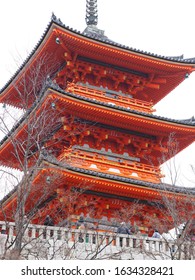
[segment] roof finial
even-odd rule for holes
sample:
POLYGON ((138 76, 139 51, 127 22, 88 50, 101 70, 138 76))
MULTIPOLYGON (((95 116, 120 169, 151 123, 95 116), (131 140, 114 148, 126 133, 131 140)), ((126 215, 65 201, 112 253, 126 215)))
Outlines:
POLYGON ((97 25, 98 21, 97 4, 97 0, 87 0, 86 3, 86 19, 85 17, 87 25, 97 25))
MULTIPOLYGON (((108 40, 107 36, 104 35, 104 30, 102 30, 97 27, 98 21, 97 3, 97 0, 86 0, 86 16, 85 21, 86 19, 87 26, 83 32, 86 35, 90 37, 102 40, 108 40)), ((111 41, 110 39, 109 41, 111 41)))

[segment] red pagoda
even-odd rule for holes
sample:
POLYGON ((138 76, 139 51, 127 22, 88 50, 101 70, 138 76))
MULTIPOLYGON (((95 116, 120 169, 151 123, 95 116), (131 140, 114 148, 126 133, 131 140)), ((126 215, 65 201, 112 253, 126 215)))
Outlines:
MULTIPOLYGON (((182 57, 169 57, 152 54, 121 45, 109 39, 102 30, 98 29, 97 4, 95 0, 87 0, 86 29, 82 33, 66 26, 53 15, 48 27, 37 45, 15 74, 1 90, 0 95, 0 102, 25 110, 24 115, 1 142, 0 149, 0 164, 5 166, 23 171, 24 162, 27 161, 28 168, 33 171, 24 207, 26 215, 31 215, 33 223, 38 223, 40 216, 45 217, 48 213, 54 217, 56 225, 67 218, 68 213, 77 217, 82 213, 85 217, 90 217, 97 220, 105 218, 109 221, 116 219, 116 213, 120 213, 122 221, 122 213, 130 211, 136 204, 140 210, 133 209, 129 217, 129 222, 138 225, 146 232, 154 226, 151 221, 155 216, 162 220, 165 215, 160 207, 164 207, 163 196, 180 201, 185 200, 185 188, 167 185, 161 182, 162 175, 160 169, 161 164, 173 156, 169 151, 169 136, 174 134, 174 140, 171 144, 172 148, 177 143, 177 153, 195 141, 195 119, 183 120, 176 120, 158 116, 154 114, 153 106, 162 99, 187 78, 195 70, 195 59, 186 59, 182 57), (23 144, 29 136, 28 125, 34 123, 35 117, 39 119, 44 109, 48 115, 46 121, 47 128, 43 129, 43 124, 38 122, 34 132, 41 131, 38 149, 36 142, 38 137, 29 150, 33 151, 26 156, 27 145, 23 144), (67 194, 70 190, 79 190, 78 198, 72 204, 68 203, 67 194), (44 193, 44 201, 38 203, 39 199, 44 193), (32 78, 35 68, 37 77, 32 78), (41 160, 38 155, 43 150, 41 160), (37 163, 39 168, 33 169, 37 163)), ((1 201, 0 218, 13 221, 18 201, 18 185, 1 201)), ((192 189, 191 194, 193 202, 195 197, 192 189)))

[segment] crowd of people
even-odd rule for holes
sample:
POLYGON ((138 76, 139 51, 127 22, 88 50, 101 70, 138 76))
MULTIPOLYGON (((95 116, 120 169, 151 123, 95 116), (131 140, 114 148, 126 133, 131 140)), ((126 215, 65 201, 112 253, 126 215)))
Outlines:
MULTIPOLYGON (((136 234, 137 235, 142 234, 138 231, 134 231, 136 230, 132 228, 134 227, 126 226, 128 225, 124 222, 121 222, 117 229, 116 233, 119 234, 123 234, 132 235, 136 234)), ((76 224, 76 228, 82 230, 91 229, 95 229, 91 227, 89 228, 87 228, 87 226, 85 222, 84 217, 81 215, 78 220, 76 224)), ((47 215, 45 219, 44 224, 46 226, 54 226, 54 222, 52 218, 48 215, 47 215)), ((150 237, 155 238, 161 238, 161 236, 157 229, 155 229, 152 236, 150 237)), ((82 237, 79 239, 82 240, 82 237)))

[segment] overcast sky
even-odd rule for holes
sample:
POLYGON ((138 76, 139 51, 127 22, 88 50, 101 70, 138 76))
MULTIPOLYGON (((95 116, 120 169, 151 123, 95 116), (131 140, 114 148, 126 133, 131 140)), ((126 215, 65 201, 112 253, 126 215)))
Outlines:
MULTIPOLYGON (((173 56, 184 55, 185 58, 195 57, 195 41, 194 30, 195 26, 194 5, 194 0, 162 0, 135 0, 98 0, 98 28, 105 30, 105 34, 111 39, 119 43, 135 48, 161 55, 173 56)), ((0 89, 7 82, 18 68, 18 62, 23 61, 36 45, 50 21, 52 12, 66 25, 81 31, 85 29, 86 25, 85 20, 86 0, 16 0, 1 1, 0 32, 1 37, 0 54, 0 89)), ((195 72, 167 97, 156 106, 157 110, 156 114, 179 119, 189 118, 195 114, 195 72)), ((182 166, 189 169, 189 163, 195 164, 195 144, 193 144, 177 157, 177 162, 182 166)))

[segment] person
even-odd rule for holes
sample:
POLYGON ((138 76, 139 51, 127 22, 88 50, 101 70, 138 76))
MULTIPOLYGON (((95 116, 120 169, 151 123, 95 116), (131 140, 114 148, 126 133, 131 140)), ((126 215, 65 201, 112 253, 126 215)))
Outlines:
POLYGON ((126 225, 125 222, 122 222, 117 230, 117 233, 122 234, 126 234, 130 235, 131 234, 129 229, 126 225))
POLYGON ((54 223, 52 218, 48 215, 47 215, 45 219, 44 224, 46 226, 54 226, 54 223))
MULTIPOLYGON (((79 241, 80 243, 84 242, 83 234, 81 231, 79 234, 79 241)), ((81 223, 78 229, 82 230, 82 231, 86 229, 85 224, 83 223, 81 223)))
MULTIPOLYGON (((54 226, 54 223, 52 218, 48 215, 47 215, 45 219, 44 224, 46 226, 54 226)), ((44 240, 47 236, 46 231, 47 233, 46 229, 44 229, 43 234, 43 236, 44 240)), ((49 233, 50 237, 54 236, 53 235, 53 230, 50 230, 49 233)))
POLYGON ((6 234, 6 226, 7 225, 3 224, 1 230, 1 234, 6 234))
MULTIPOLYGON (((130 235, 130 231, 128 227, 126 226, 125 222, 122 222, 117 230, 117 233, 120 234, 126 234, 130 235)), ((124 238, 120 236, 119 241, 120 246, 122 247, 124 243, 124 239, 123 241, 124 238)))
POLYGON ((81 223, 85 222, 84 221, 84 219, 83 215, 80 215, 78 222, 81 223))
POLYGON ((77 228, 78 228, 84 223, 84 219, 83 215, 80 215, 80 216, 76 224, 77 228))
POLYGON ((152 237, 153 238, 161 238, 161 236, 157 229, 156 229, 153 234, 152 237))

